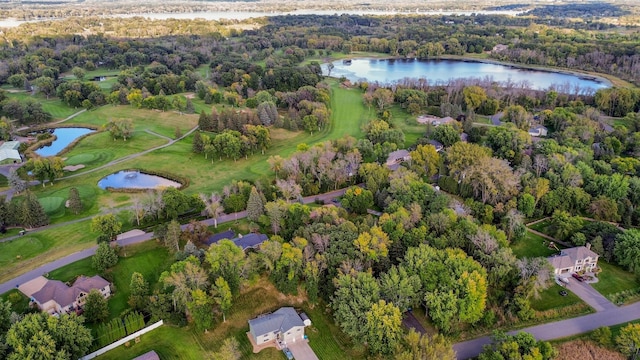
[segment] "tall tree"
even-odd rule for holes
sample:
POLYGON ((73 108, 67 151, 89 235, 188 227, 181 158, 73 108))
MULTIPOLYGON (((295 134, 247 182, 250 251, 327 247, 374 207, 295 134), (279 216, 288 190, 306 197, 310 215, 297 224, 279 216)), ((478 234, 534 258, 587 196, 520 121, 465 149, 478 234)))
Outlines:
POLYGON ((206 332, 213 325, 213 313, 212 306, 213 304, 211 299, 206 292, 198 288, 191 291, 191 301, 189 301, 187 305, 191 316, 198 330, 206 332))
POLYGON ((359 272, 357 273, 341 274, 334 280, 336 288, 331 304, 336 322, 346 334, 356 339, 363 339, 366 335, 365 331, 366 319, 366 314, 380 298, 380 289, 376 279, 369 273, 359 272))
POLYGON ((251 188, 251 192, 248 199, 247 204, 247 218, 252 221, 258 221, 261 215, 263 215, 265 210, 264 207, 263 197, 257 190, 255 186, 251 188))
POLYGON ((375 354, 381 353, 388 354, 394 350, 400 341, 402 333, 402 316, 400 310, 393 304, 387 303, 383 300, 380 300, 372 305, 371 309, 365 313, 366 320, 364 329, 365 338, 371 352, 375 354))
POLYGON ((618 348, 624 355, 629 356, 633 358, 637 357, 640 350, 640 324, 634 323, 636 324, 629 324, 621 329, 619 335, 615 339, 616 344, 618 348))
POLYGON ((110 244, 106 242, 100 242, 95 254, 92 258, 92 266, 101 273, 108 269, 116 265, 118 261, 118 256, 116 250, 110 246, 110 244))
POLYGON ((431 336, 427 334, 422 334, 422 335, 411 328, 404 338, 404 345, 396 356, 397 360, 456 360, 456 354, 452 347, 450 341, 440 334, 435 334, 431 336))
POLYGON ((104 215, 98 215, 92 218, 90 228, 92 232, 96 232, 100 234, 98 238, 98 242, 107 242, 115 240, 117 236, 120 232, 123 225, 117 218, 114 214, 106 214, 104 215))
POLYGON ((411 160, 411 169, 415 171, 420 175, 425 176, 430 178, 438 173, 440 162, 440 156, 433 145, 427 144, 429 145, 418 145, 415 150, 410 152, 411 160))
POLYGON ((149 285, 142 274, 138 272, 134 272, 131 277, 130 284, 130 295, 128 301, 129 306, 135 309, 139 310, 144 309, 147 303, 147 297, 149 293, 149 285))
POLYGON ((224 340, 223 344, 219 350, 213 354, 213 360, 240 360, 242 357, 242 353, 239 348, 239 344, 238 340, 234 337, 229 337, 224 340))
POLYGON ((379 280, 382 298, 398 307, 403 312, 407 311, 412 306, 420 302, 420 296, 421 282, 418 275, 409 275, 403 267, 399 267, 393 266, 388 272, 381 275, 379 280))
POLYGON ((618 263, 619 264, 625 267, 635 274, 640 274, 640 230, 634 229, 629 229, 617 235, 615 241, 614 255, 618 263))
POLYGON ((162 273, 160 277, 160 282, 164 284, 164 289, 170 289, 172 297, 174 309, 184 309, 186 314, 188 309, 188 303, 191 301, 192 291, 198 289, 205 289, 208 284, 207 275, 205 271, 200 265, 200 260, 193 256, 191 256, 186 259, 172 264, 170 270, 162 273))
POLYGON ((96 323, 101 322, 105 320, 109 317, 109 311, 107 301, 100 292, 96 289, 92 289, 88 294, 84 306, 84 315, 89 322, 96 323))
POLYGON ((30 228, 46 225, 50 222, 42 206, 34 193, 27 191, 19 209, 20 213, 19 215, 20 221, 25 227, 30 228))
POLYGON ((227 311, 231 308, 232 304, 232 294, 229 286, 226 280, 222 277, 218 277, 215 281, 212 290, 215 302, 220 306, 221 311, 223 315, 223 322, 226 322, 226 315, 227 311))
POLYGON ((502 332, 495 332, 492 337, 493 343, 485 346, 484 350, 477 359, 482 360, 507 359, 529 359, 552 360, 556 355, 556 351, 550 343, 543 341, 537 341, 530 333, 520 332, 515 335, 508 335, 502 332))
POLYGON ((209 196, 205 196, 204 194, 200 194, 200 196, 203 201, 205 205, 205 209, 204 210, 207 215, 214 219, 214 227, 217 228, 217 220, 220 216, 220 215, 224 214, 224 209, 221 198, 217 193, 213 193, 209 196))
POLYGON ((164 244, 170 251, 174 251, 176 252, 180 250, 179 245, 180 238, 182 234, 181 226, 180 223, 173 219, 169 224, 167 228, 167 232, 165 237, 164 244))
POLYGON ((81 199, 78 190, 74 187, 69 190, 68 204, 68 208, 76 215, 81 212, 83 207, 81 199))
POLYGON ((7 358, 11 360, 32 359, 75 359, 79 358, 87 353, 93 341, 90 330, 82 324, 84 318, 74 315, 62 315, 58 317, 53 317, 46 313, 38 313, 26 314, 23 319, 12 325, 6 335, 6 343, 12 347, 13 351, 7 358))
POLYGON ((241 274, 245 261, 245 252, 231 240, 225 239, 211 245, 205 256, 210 266, 210 271, 213 278, 223 277, 231 290, 232 294, 236 295, 239 293, 241 278, 241 274))

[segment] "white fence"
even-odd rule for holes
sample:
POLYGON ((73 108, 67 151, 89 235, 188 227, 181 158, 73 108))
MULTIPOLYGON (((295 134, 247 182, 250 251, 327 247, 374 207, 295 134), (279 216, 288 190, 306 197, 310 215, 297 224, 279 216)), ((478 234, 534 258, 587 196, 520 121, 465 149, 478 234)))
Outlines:
POLYGON ((119 340, 96 351, 81 358, 78 360, 85 360, 92 359, 109 351, 148 332, 153 330, 163 325, 163 320, 161 320, 147 327, 142 329, 119 340))

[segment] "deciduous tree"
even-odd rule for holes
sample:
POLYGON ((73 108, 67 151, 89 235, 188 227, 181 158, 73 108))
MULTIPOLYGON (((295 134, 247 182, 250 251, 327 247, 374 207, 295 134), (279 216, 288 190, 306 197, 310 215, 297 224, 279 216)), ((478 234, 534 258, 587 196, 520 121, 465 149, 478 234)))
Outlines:
POLYGON ((92 289, 88 294, 84 306, 84 315, 89 322, 96 323, 101 322, 105 320, 109 317, 109 311, 107 301, 100 292, 96 289, 92 289))
POLYGON ((216 279, 212 288, 212 292, 214 297, 215 302, 220 306, 220 309, 223 315, 223 322, 226 322, 226 315, 227 311, 231 308, 232 304, 232 295, 231 290, 227 282, 224 278, 220 276, 216 279))
POLYGON ((381 353, 384 354, 389 354, 395 349, 401 338, 402 332, 402 316, 400 311, 393 303, 386 303, 384 300, 380 300, 372 305, 371 309, 365 313, 366 319, 364 331, 365 335, 365 339, 371 352, 375 354, 381 353))
POLYGON ((100 242, 95 254, 92 258, 92 266, 101 273, 108 269, 116 265, 118 261, 118 256, 116 250, 110 246, 109 242, 100 242))
POLYGON ((116 239, 117 235, 121 232, 122 224, 117 218, 114 214, 106 214, 104 215, 98 215, 92 218, 90 228, 92 232, 96 232, 100 234, 98 238, 98 242, 108 242, 116 239))

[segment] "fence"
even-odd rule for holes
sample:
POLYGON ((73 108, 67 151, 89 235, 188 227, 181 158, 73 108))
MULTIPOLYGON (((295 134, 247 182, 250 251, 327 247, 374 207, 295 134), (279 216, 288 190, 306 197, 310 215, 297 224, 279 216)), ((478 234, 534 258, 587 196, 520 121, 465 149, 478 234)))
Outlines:
POLYGON ((92 359, 109 351, 148 332, 153 330, 163 325, 163 320, 161 320, 145 328, 140 330, 117 341, 98 350, 79 359, 80 360, 87 360, 92 359))

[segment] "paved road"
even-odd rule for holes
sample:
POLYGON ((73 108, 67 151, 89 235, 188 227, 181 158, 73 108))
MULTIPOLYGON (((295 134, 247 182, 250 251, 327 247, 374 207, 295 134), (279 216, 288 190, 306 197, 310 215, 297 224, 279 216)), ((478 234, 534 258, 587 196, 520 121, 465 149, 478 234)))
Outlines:
POLYGON ((580 282, 573 278, 568 278, 569 282, 567 288, 590 306, 597 312, 609 310, 618 308, 612 303, 589 284, 584 282, 580 282))
MULTIPOLYGON (((610 326, 619 324, 634 320, 640 319, 640 302, 629 305, 606 310, 599 312, 570 319, 545 324, 510 332, 511 335, 522 331, 530 333, 540 340, 549 340, 567 337, 591 331, 603 326, 610 326)), ((481 352, 484 345, 490 343, 490 337, 482 337, 472 340, 458 343, 453 346, 457 354, 457 358, 462 360, 477 356, 481 352)))
MULTIPOLYGON (((93 246, 92 248, 81 251, 49 263, 30 271, 4 283, 0 284, 0 295, 12 289, 25 282, 64 266, 74 262, 94 255, 98 246, 93 246)), ((313 202, 317 199, 329 202, 333 199, 343 195, 346 189, 341 189, 331 192, 303 198, 303 203, 308 204, 313 202)), ((116 241, 119 246, 126 246, 150 240, 154 238, 153 233, 149 232, 116 241)), ((234 221, 246 217, 246 211, 236 213, 221 215, 217 220, 218 224, 234 221)), ((214 218, 201 221, 208 226, 214 226, 214 218)), ((53 227, 63 226, 70 223, 70 222, 53 225, 53 227)), ((183 230, 189 225, 186 224, 181 226, 183 230)), ((82 221, 86 219, 78 219, 72 222, 82 221)))

